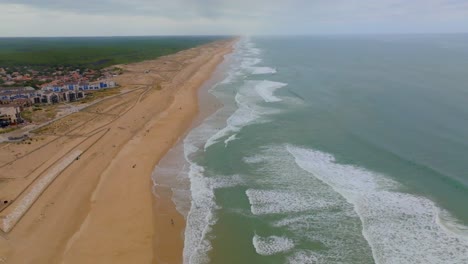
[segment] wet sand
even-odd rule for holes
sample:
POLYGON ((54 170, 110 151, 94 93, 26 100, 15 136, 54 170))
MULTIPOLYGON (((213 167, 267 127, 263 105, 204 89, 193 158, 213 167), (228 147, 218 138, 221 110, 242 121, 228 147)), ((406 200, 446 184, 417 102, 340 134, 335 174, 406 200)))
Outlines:
POLYGON ((225 61, 218 66, 217 69, 198 91, 198 112, 195 118, 193 118, 191 126, 184 135, 180 137, 177 143, 173 145, 167 154, 159 161, 158 166, 153 173, 153 179, 157 185, 153 190, 157 198, 155 204, 155 218, 157 223, 155 227, 158 233, 164 234, 174 232, 174 229, 181 233, 179 237, 172 235, 170 240, 165 239, 168 235, 155 236, 155 243, 156 252, 161 252, 158 256, 159 263, 168 263, 167 248, 182 247, 183 251, 183 242, 185 231, 185 227, 186 217, 190 208, 190 197, 182 197, 183 201, 178 201, 179 208, 175 208, 174 199, 181 199, 181 197, 174 197, 172 190, 176 189, 190 194, 190 186, 189 179, 184 176, 181 178, 177 175, 183 172, 184 166, 190 166, 185 159, 184 152, 183 140, 191 130, 199 125, 208 117, 213 114, 222 107, 221 102, 208 91, 216 84, 226 78, 225 73, 229 65, 229 61, 225 61), (167 223, 171 223, 171 228, 167 229, 167 223))
POLYGON ((198 89, 211 75, 224 56, 232 50, 232 41, 221 41, 185 51, 155 60, 121 66, 126 72, 116 79, 127 93, 84 109, 79 113, 68 116, 38 131, 37 140, 26 146, 0 146, 1 169, 0 176, 0 198, 10 201, 8 208, 1 208, 0 219, 20 201, 21 192, 24 188, 38 181, 64 159, 65 154, 77 150, 83 152, 79 158, 62 171, 44 191, 8 233, 2 232, 0 238, 0 262, 11 263, 182 263, 184 219, 175 209, 170 192, 155 197, 152 192, 152 181, 150 177, 155 165, 190 127, 198 111, 198 89))

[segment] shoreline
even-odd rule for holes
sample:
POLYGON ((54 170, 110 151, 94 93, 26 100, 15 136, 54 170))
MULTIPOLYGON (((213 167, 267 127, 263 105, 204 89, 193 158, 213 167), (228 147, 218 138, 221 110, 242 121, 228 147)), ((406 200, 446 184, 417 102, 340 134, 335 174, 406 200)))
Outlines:
MULTIPOLYGON (((21 146, 12 145, 1 149, 0 160, 6 163, 3 173, 10 173, 8 182, 0 181, 0 190, 10 190, 11 196, 25 184, 23 178, 33 182, 41 180, 43 172, 63 159, 62 151, 81 150, 82 154, 56 177, 9 233, 2 233, 0 237, 0 260, 7 263, 153 263, 158 260, 174 263, 182 262, 183 243, 170 244, 168 239, 180 237, 170 232, 166 234, 158 233, 154 219, 155 215, 164 215, 156 210, 150 175, 159 161, 190 127, 198 110, 198 90, 209 79, 226 54, 231 52, 234 39, 215 42, 150 61, 125 65, 125 73, 117 78, 121 84, 137 92, 103 101, 87 111, 74 114, 50 125, 39 136, 39 142, 33 141, 31 145, 21 146), (42 149, 19 159, 10 158, 18 151, 30 151, 39 145, 42 149), (155 245, 154 239, 160 235, 169 251, 163 251, 155 245)), ((16 206, 13 200, 10 206, 16 206)))
MULTIPOLYGON (((179 138, 160 160, 153 171, 153 180, 154 186, 153 188, 155 212, 155 232, 162 235, 154 235, 155 243, 155 256, 157 256, 157 263, 174 263, 168 262, 169 256, 158 254, 158 252, 170 252, 171 248, 180 248, 180 253, 181 259, 178 263, 182 263, 185 236, 186 218, 177 208, 177 205, 174 200, 174 193, 172 189, 179 186, 174 186, 173 183, 165 183, 161 185, 154 177, 158 177, 158 167, 163 163, 164 169, 188 165, 185 159, 183 147, 185 137, 195 128, 203 122, 206 118, 215 113, 218 109, 222 108, 221 102, 213 95, 209 92, 211 88, 224 78, 225 69, 220 68, 226 62, 225 57, 232 53, 232 51, 223 55, 223 59, 217 64, 212 73, 197 90, 196 99, 197 111, 191 122, 190 127, 179 138), (171 229, 167 229, 169 223, 171 223, 171 229), (169 153, 174 150, 176 153, 169 153), (170 237, 169 242, 167 237, 170 237)), ((171 177, 172 181, 177 175, 172 174, 164 177, 171 177)), ((183 168, 178 168, 177 174, 181 172, 183 168)), ((191 192, 188 185, 188 191, 191 192)), ((163 181, 168 179, 162 179, 163 181)))

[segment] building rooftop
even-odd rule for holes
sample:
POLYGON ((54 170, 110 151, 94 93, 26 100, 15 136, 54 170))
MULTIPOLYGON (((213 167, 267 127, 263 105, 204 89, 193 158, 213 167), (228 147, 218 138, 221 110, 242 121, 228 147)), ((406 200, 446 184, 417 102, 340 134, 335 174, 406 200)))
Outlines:
POLYGON ((26 87, 0 87, 0 92, 3 91, 32 91, 36 90, 32 87, 28 87, 30 86, 26 87))

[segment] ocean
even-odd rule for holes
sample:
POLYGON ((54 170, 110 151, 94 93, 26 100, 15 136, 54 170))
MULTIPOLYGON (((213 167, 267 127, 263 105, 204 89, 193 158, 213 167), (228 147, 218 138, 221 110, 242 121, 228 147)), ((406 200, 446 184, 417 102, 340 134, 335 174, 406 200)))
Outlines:
POLYGON ((468 260, 468 34, 442 35, 311 36, 307 37, 250 37, 241 39, 223 64, 220 80, 212 83, 210 91, 223 106, 192 129, 172 155, 184 156, 184 160, 157 167, 155 172, 174 176, 170 184, 178 210, 186 216, 184 263, 464 263, 468 260))

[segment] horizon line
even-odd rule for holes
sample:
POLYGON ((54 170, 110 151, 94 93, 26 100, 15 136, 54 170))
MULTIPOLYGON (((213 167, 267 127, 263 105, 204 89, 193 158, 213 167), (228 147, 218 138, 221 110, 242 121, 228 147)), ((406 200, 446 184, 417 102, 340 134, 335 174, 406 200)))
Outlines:
POLYGON ((100 38, 108 38, 131 37, 228 37, 251 36, 264 36, 279 37, 283 36, 287 37, 302 36, 361 36, 384 35, 453 35, 468 34, 468 30, 467 32, 381 32, 379 33, 375 32, 353 33, 309 33, 287 34, 185 34, 175 34, 171 35, 169 34, 165 34, 157 35, 159 34, 149 35, 76 35, 72 36, 62 35, 38 36, 0 36, 0 39, 13 38, 100 38))

